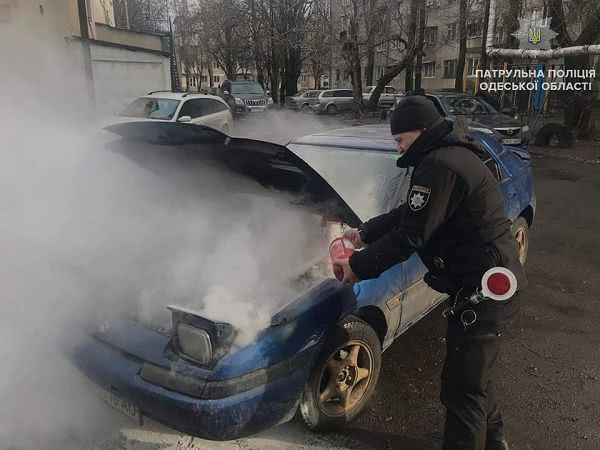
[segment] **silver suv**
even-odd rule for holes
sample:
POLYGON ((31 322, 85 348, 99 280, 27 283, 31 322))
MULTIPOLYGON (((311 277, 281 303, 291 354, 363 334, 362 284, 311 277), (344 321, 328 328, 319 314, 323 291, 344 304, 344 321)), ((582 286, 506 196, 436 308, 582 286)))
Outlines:
POLYGON ((320 93, 317 98, 311 99, 310 106, 311 110, 318 113, 325 112, 330 115, 335 115, 338 111, 351 110, 353 107, 353 91, 350 89, 334 89, 330 90, 326 90, 320 93))

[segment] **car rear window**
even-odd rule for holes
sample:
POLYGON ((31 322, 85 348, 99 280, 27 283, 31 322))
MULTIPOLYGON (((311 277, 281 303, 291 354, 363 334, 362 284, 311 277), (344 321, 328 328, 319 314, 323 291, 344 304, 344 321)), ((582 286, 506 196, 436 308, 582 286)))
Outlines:
POLYGON ((119 114, 121 116, 128 117, 153 119, 162 120, 171 120, 177 110, 180 100, 153 98, 147 97, 149 98, 138 98, 124 108, 119 114))

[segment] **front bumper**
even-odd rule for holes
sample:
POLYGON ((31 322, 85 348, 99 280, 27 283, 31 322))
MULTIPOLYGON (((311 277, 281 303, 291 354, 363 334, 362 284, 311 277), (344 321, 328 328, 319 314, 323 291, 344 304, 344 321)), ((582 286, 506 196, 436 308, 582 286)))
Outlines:
POLYGON ((232 113, 239 115, 262 114, 266 113, 270 110, 272 105, 260 106, 256 106, 242 105, 236 104, 232 109, 232 113))
MULTIPOLYGON (((272 427, 291 419, 297 409, 303 390, 304 385, 310 373, 312 364, 305 364, 282 376, 266 369, 262 375, 264 383, 252 389, 222 398, 215 394, 223 384, 231 383, 232 380, 214 382, 211 398, 198 398, 171 390, 146 381, 140 377, 143 364, 141 360, 126 354, 93 337, 89 337, 72 354, 71 359, 80 371, 102 388, 130 401, 138 407, 142 414, 183 432, 206 439, 215 440, 227 440, 240 438, 272 427)), ((312 349, 310 359, 314 356, 312 349)))

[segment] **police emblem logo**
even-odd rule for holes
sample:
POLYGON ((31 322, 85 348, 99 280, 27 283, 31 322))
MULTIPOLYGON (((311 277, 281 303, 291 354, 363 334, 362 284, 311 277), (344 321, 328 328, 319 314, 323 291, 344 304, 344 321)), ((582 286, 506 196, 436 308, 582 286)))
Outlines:
POLYGON ((413 185, 409 193, 409 205, 410 209, 414 211, 418 211, 424 208, 427 204, 431 193, 431 189, 427 187, 417 185, 413 185))

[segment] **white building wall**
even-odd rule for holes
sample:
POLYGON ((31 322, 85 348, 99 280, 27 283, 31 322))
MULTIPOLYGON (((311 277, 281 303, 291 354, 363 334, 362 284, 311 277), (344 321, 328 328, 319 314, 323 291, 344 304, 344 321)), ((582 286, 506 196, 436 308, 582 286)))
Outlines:
POLYGON ((126 102, 151 91, 170 89, 170 74, 169 57, 148 52, 133 51, 120 48, 103 46, 93 44, 92 49, 92 54, 94 78, 94 86, 96 102, 96 109, 99 115, 113 114, 119 111, 126 102))

